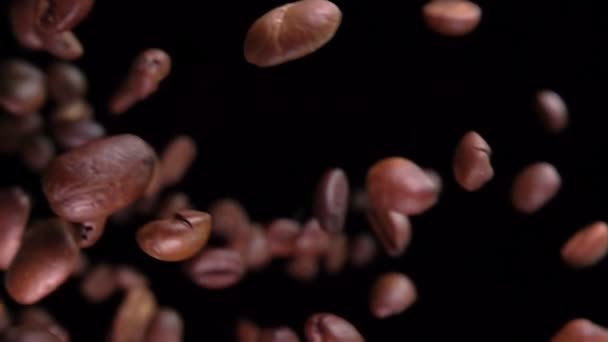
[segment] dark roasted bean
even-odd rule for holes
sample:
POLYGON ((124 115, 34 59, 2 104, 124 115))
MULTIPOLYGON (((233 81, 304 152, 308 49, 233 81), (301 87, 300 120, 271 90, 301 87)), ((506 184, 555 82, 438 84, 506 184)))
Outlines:
POLYGON ((428 27, 437 33, 448 36, 464 36, 474 31, 481 21, 482 12, 480 7, 474 3, 467 0, 432 0, 423 7, 423 16, 428 27))
POLYGON ((205 249, 199 254, 192 259, 185 263, 184 268, 186 273, 194 283, 201 287, 212 289, 218 289, 230 287, 238 283, 245 273, 245 266, 240 254, 236 251, 227 249, 216 249, 205 249))
POLYGON ((134 268, 130 266, 124 265, 120 265, 115 267, 115 272, 116 280, 118 287, 124 290, 129 290, 129 289, 141 286, 148 286, 149 282, 145 275, 134 268))
POLYGON ((72 64, 63 62, 54 62, 47 70, 47 84, 49 95, 52 99, 61 104, 67 104, 84 98, 88 90, 88 82, 86 77, 82 71, 79 68, 72 64))
POLYGON ((105 136, 106 132, 103 126, 94 120, 82 119, 84 120, 52 122, 52 130, 53 136, 57 142, 63 149, 68 150, 74 149, 105 136))
POLYGON ((330 235, 329 246, 325 260, 325 267, 328 273, 331 274, 339 273, 344 267, 346 263, 348 256, 348 238, 344 233, 339 233, 330 235))
POLYGON ((315 215, 319 222, 321 227, 329 232, 338 232, 342 230, 344 225, 348 207, 349 191, 349 186, 347 177, 345 173, 342 169, 331 169, 324 174, 317 189, 314 206, 315 210, 315 215))
POLYGON ((63 342, 70 342, 70 335, 68 331, 58 323, 50 313, 41 307, 33 306, 24 308, 20 313, 18 319, 20 324, 24 326, 45 328, 63 342))
POLYGON ((471 131, 464 135, 458 144, 454 155, 453 164, 453 170, 454 176, 458 184, 467 191, 477 191, 493 178, 494 171, 490 161, 491 153, 491 149, 485 140, 476 132, 471 131))
POLYGON ((182 135, 171 140, 162 153, 159 159, 160 160, 161 174, 161 183, 164 188, 175 184, 182 180, 196 157, 197 153, 197 147, 195 141, 188 136, 182 135))
POLYGON ((179 313, 173 309, 161 308, 157 312, 148 327, 144 341, 147 342, 181 342, 183 338, 184 323, 179 313))
POLYGON ((13 59, 3 61, 0 65, 0 105, 12 114, 21 115, 26 115, 38 111, 44 104, 47 98, 44 74, 33 65, 27 62, 20 60, 13 59))
POLYGON ((80 58, 84 53, 84 49, 80 41, 74 33, 70 31, 64 32, 52 35, 45 40, 45 50, 57 58, 63 60, 71 61, 80 58))
POLYGON ((46 4, 41 5, 39 15, 39 23, 41 30, 47 34, 59 33, 73 29, 87 17, 93 8, 94 0, 48 0, 44 1, 40 1, 46 4))
POLYGON ((394 315, 400 314, 413 305, 417 299, 417 293, 414 283, 406 276, 399 273, 392 272, 380 276, 375 282, 371 291, 370 302, 370 310, 375 317, 382 319, 394 315))
POLYGON ((536 95, 536 110, 542 123, 550 133, 558 133, 564 130, 568 126, 569 118, 569 112, 566 104, 560 95, 550 90, 541 90, 536 95))
POLYGON ((213 218, 213 224, 212 233, 227 240, 231 240, 244 229, 249 229, 250 222, 249 217, 244 207, 243 207, 235 200, 229 198, 225 198, 217 201, 210 206, 209 211, 210 214, 213 218))
POLYGON ((530 165, 518 173, 513 183, 512 188, 511 198, 513 206, 519 211, 523 213, 530 214, 538 210, 548 203, 557 193, 561 187, 561 178, 558 172, 554 166, 545 162, 539 162, 530 165))
POLYGON ((51 332, 45 327, 23 325, 19 325, 8 329, 4 334, 2 342, 65 342, 51 332))
POLYGON ((286 327, 279 327, 275 328, 267 328, 261 329, 258 338, 257 342, 299 342, 300 340, 296 333, 290 328, 286 327))
POLYGON ((319 272, 319 256, 313 255, 307 255, 296 255, 286 263, 285 268, 286 273, 291 277, 301 282, 310 282, 314 280, 317 276, 319 272))
POLYGON ((291 256, 295 250, 295 246, 300 230, 300 226, 298 222, 290 219, 283 218, 274 220, 267 228, 266 235, 270 246, 270 250, 273 256, 281 258, 291 256))
POLYGON ((168 195, 163 202, 162 202, 158 211, 157 218, 162 219, 167 219, 172 217, 177 212, 183 210, 191 209, 192 207, 189 196, 182 192, 176 192, 168 195))
POLYGON ((299 233, 295 243, 295 255, 311 255, 318 256, 323 255, 327 252, 329 245, 329 235, 323 230, 321 228, 317 219, 313 218, 307 222, 299 233))
POLYGON ((377 246, 375 241, 371 235, 366 233, 362 233, 354 237, 352 241, 349 244, 349 260, 351 265, 357 267, 364 267, 368 265, 372 262, 376 255, 377 251, 377 246))
POLYGON ((561 256, 565 263, 574 268, 583 268, 593 266, 606 256, 608 252, 608 225, 604 222, 596 222, 585 227, 573 235, 564 245, 561 250, 561 256))
POLYGON ((151 291, 147 287, 142 286, 129 289, 118 310, 114 318, 109 338, 109 342, 125 342, 144 341, 145 334, 148 327, 155 315, 158 309, 156 299, 151 291))
POLYGON ((55 155, 55 147, 51 139, 44 135, 40 134, 38 135, 32 136, 26 140, 21 148, 21 158, 26 166, 31 170, 35 172, 43 172, 55 155))
POLYGON ((330 313, 317 313, 308 318, 305 325, 305 335, 308 342, 363 342, 366 340, 359 332, 351 323, 340 317, 330 313))
POLYGON ((29 218, 31 207, 31 201, 29 196, 19 187, 5 188, 0 190, 0 270, 6 270, 14 258, 21 245, 23 234, 29 218))
POLYGON ((569 321, 551 338, 551 342, 604 342, 608 341, 608 330, 586 319, 580 318, 569 321))
POLYGON ((412 236, 412 230, 410 220, 406 215, 393 211, 370 209, 368 212, 368 220, 373 230, 383 246, 388 255, 395 257, 402 255, 410 243, 412 236))
POLYGON ((110 298, 114 294, 118 287, 114 268, 107 264, 102 263, 92 268, 81 281, 80 288, 82 294, 90 303, 100 303, 110 298))

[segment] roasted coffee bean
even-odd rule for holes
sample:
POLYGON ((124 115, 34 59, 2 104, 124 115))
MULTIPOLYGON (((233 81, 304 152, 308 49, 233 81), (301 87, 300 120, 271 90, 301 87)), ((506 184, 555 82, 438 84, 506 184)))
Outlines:
POLYGON ((26 140, 21 148, 21 158, 24 163, 31 171, 38 172, 44 171, 55 155, 55 147, 51 139, 44 135, 40 134, 38 135, 32 136, 26 140))
POLYGON ((573 235, 564 245, 561 250, 561 256, 565 263, 574 268, 583 268, 593 266, 606 256, 608 252, 608 225, 604 222, 596 222, 585 227, 573 235))
POLYGON ((65 342, 51 332, 45 327, 22 325, 17 326, 7 329, 3 336, 3 342, 65 342))
POLYGON ((70 342, 70 335, 68 331, 58 323, 50 313, 41 307, 33 306, 24 308, 20 313, 18 320, 21 325, 31 327, 38 327, 46 329, 53 334, 63 342, 70 342))
POLYGON ((250 221, 246 209, 234 199, 225 198, 217 201, 210 206, 209 211, 210 214, 213 218, 213 224, 212 233, 227 240, 231 240, 244 229, 249 229, 250 221))
POLYGON ((160 156, 161 176, 161 182, 164 188, 175 184, 182 180, 196 157, 197 153, 197 147, 195 142, 190 136, 181 135, 171 140, 160 156))
POLYGON ((210 289, 218 289, 230 287, 237 284, 241 279, 245 272, 245 266, 240 254, 236 251, 228 249, 214 248, 205 249, 199 254, 184 264, 185 272, 196 285, 210 289))
POLYGON ((494 177, 494 171, 490 159, 492 152, 486 141, 476 132, 470 131, 464 135, 458 144, 454 155, 453 164, 453 171, 456 181, 461 187, 470 192, 478 190, 494 177))
POLYGON ((145 342, 179 342, 183 341, 184 325, 183 321, 179 313, 172 309, 166 308, 162 308, 157 311, 148 328, 146 333, 145 342))
POLYGON ((136 269, 130 266, 126 265, 119 265, 115 267, 115 272, 116 282, 118 287, 124 290, 129 290, 129 289, 141 286, 148 286, 149 282, 145 275, 136 269))
POLYGON ((324 174, 317 189, 314 205, 315 211, 315 215, 319 222, 322 228, 330 232, 340 232, 343 228, 348 208, 349 190, 349 186, 347 177, 345 173, 342 169, 331 169, 324 174))
POLYGON ((88 90, 88 80, 82 71, 76 66, 70 63, 62 62, 54 62, 47 70, 47 85, 50 97, 58 103, 61 104, 68 104, 75 101, 82 100, 85 96, 88 90))
POLYGON ((136 103, 145 99, 157 91, 159 84, 169 75, 172 63, 169 55, 161 49, 149 49, 140 53, 136 58, 132 65, 126 80, 123 83, 110 101, 110 112, 116 115, 123 113, 136 103))
POLYGON ((274 328, 267 328, 261 329, 258 338, 257 342, 299 342, 300 340, 296 333, 290 328, 286 327, 278 327, 274 328))
POLYGON ((608 330, 586 319, 580 318, 569 321, 551 338, 551 342, 604 342, 608 341, 608 330))
POLYGON ((124 342, 143 341, 148 327, 157 312, 158 308, 155 296, 147 287, 140 286, 129 289, 119 308, 113 321, 109 339, 110 342, 124 342))
POLYGON ((258 342, 260 332, 260 328, 253 322, 247 319, 239 319, 236 326, 235 336, 237 342, 258 342))
POLYGON ((340 272, 344 267, 347 261, 348 255, 348 237, 342 233, 330 235, 329 246, 325 260, 325 266, 327 273, 331 274, 335 274, 340 272))
POLYGON ((87 222, 75 223, 74 225, 75 233, 78 245, 82 248, 87 248, 91 247, 97 243, 101 238, 105 230, 106 221, 105 217, 95 219, 86 221, 87 222))
POLYGON ((74 33, 70 31, 59 33, 48 37, 45 41, 45 50, 52 55, 61 60, 71 61, 80 58, 84 53, 84 49, 80 41, 74 33))
POLYGON ((44 104, 47 97, 44 74, 35 66, 25 61, 14 59, 0 62, 0 105, 9 112, 16 115, 26 115, 38 111, 44 104))
POLYGON ((244 253, 242 255, 248 269, 251 270, 260 270, 271 262, 272 256, 269 243, 266 237, 266 235, 262 227, 257 224, 251 224, 251 233, 245 243, 244 253))
POLYGON ((24 142, 30 135, 35 134, 41 131, 43 124, 41 116, 37 113, 33 113, 25 116, 21 116, 17 117, 12 115, 0 115, 0 153, 7 154, 12 154, 18 152, 22 146, 24 142))
POLYGON ((517 175, 513 183, 512 188, 511 198, 513 206, 519 211, 523 213, 530 214, 538 210, 548 203, 558 192, 561 187, 561 178, 558 172, 554 166, 545 162, 538 162, 528 166, 517 175))
POLYGON ((114 268, 108 264, 102 263, 91 269, 81 282, 80 289, 83 296, 91 303, 100 303, 110 298, 114 294, 118 287, 114 268))
POLYGON ((304 255, 296 255, 286 263, 285 267, 285 271, 287 275, 298 281, 303 282, 310 282, 314 280, 317 276, 319 272, 319 256, 315 255, 304 255))
POLYGON ((375 317, 382 319, 402 313, 416 302, 417 298, 417 293, 416 288, 412 281, 405 275, 394 272, 381 275, 375 282, 371 291, 370 304, 370 310, 375 317))
POLYGON ((57 121, 52 123, 52 130, 53 136, 57 142, 63 149, 68 150, 74 149, 85 145, 106 135, 106 132, 103 126, 94 120, 84 119, 83 120, 71 121, 57 121))
POLYGON ((58 219, 49 219, 34 224, 24 235, 22 244, 5 275, 5 283, 7 291, 15 301, 23 305, 32 304, 47 296, 54 291, 66 281, 74 269, 79 257, 79 249, 74 239, 73 232, 67 223, 58 219))
POLYGON ((380 209, 392 210, 407 215, 415 215, 420 214, 428 210, 437 202, 440 189, 432 178, 414 163, 408 159, 397 157, 393 157, 380 160, 369 169, 367 176, 367 192, 370 200, 371 206, 380 209))
POLYGON ((190 199, 188 195, 182 192, 178 192, 169 194, 161 204, 157 214, 157 218, 162 219, 167 219, 172 217, 177 212, 184 210, 191 209, 192 205, 190 199))
POLYGON ((280 6, 268 12, 256 20, 249 29, 246 35, 244 43, 244 56, 248 62, 259 67, 271 67, 304 57, 316 51, 328 43, 335 35, 341 23, 342 14, 339 8, 332 2, 325 0, 301 0, 280 6))
POLYGON ((541 90, 536 95, 536 110, 542 123, 550 133, 558 133, 564 130, 568 126, 569 118, 569 112, 566 104, 560 95, 553 91, 549 90, 541 90))
POLYGON ((312 255, 317 256, 324 255, 327 251, 329 247, 329 235, 323 230, 322 230, 318 220, 314 218, 307 222, 299 233, 294 246, 296 255, 312 255))
POLYGON ((172 219, 160 220, 150 222, 141 227, 137 233, 137 241, 140 247, 144 252, 152 257, 162 261, 181 261, 192 257, 206 245, 210 235, 212 223, 212 219, 210 215, 204 212, 192 210, 186 210, 175 213, 172 219))
POLYGON ((134 202, 145 190, 147 185, 151 178, 156 161, 153 149, 145 142, 136 136, 126 134, 100 139, 70 151, 54 159, 46 170, 43 179, 43 189, 51 207, 55 213, 64 218, 73 222, 85 222, 100 217, 106 217, 134 202))
POLYGON ((41 31, 47 34, 51 34, 58 33, 70 30, 74 28, 84 20, 88 16, 92 9, 94 4, 94 0, 47 0, 38 2, 42 3, 39 8, 39 24, 41 31))
POLYGON ((31 201, 29 195, 24 192, 21 188, 15 186, 13 187, 0 189, 0 270, 4 271, 8 268, 18 251, 20 246, 29 217, 31 209, 31 201))
POLYGON ((308 318, 305 325, 305 335, 308 342, 365 342, 364 338, 360 333, 351 323, 340 317, 330 313, 317 313, 308 318))
POLYGON ((361 233, 353 238, 353 239, 349 244, 349 261, 352 266, 359 267, 364 267, 368 265, 372 262, 376 255, 377 251, 377 246, 375 241, 371 235, 366 233, 361 233))
POLYGON ((294 220, 283 218, 274 220, 266 229, 266 236, 269 243, 271 254, 275 257, 282 258, 291 256, 295 250, 295 246, 300 230, 300 226, 298 222, 294 220))
POLYGON ((403 254, 407 247, 408 247, 412 237, 412 230, 410 220, 406 215, 393 211, 370 209, 368 212, 368 220, 373 230, 383 246, 387 254, 392 257, 397 257, 403 254))
POLYGON ((481 21, 482 9, 476 4, 466 0, 432 0, 423 7, 423 16, 425 21, 429 28, 437 33, 447 36, 463 36, 468 34, 475 30, 481 21))

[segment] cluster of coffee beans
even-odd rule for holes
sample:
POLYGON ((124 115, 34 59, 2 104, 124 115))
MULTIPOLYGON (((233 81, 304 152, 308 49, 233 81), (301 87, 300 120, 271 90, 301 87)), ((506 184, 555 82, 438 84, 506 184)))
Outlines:
MULTIPOLYGON (((187 333, 180 312, 159 303, 145 272, 125 264, 100 263, 91 265, 85 252, 103 239, 107 225, 131 226, 139 216, 147 219, 131 237, 145 254, 159 263, 173 263, 194 285, 211 291, 235 286, 250 273, 266 269, 278 259, 285 274, 306 284, 314 281, 323 270, 330 274, 340 273, 347 265, 360 269, 376 261, 379 245, 391 259, 402 256, 412 240, 412 217, 426 213, 440 201, 444 175, 402 156, 386 157, 369 166, 364 188, 351 187, 346 169, 329 167, 319 179, 309 217, 280 217, 262 225, 250 216, 244 205, 231 198, 219 198, 206 209, 196 206, 185 192, 174 191, 198 156, 196 140, 186 135, 175 136, 162 151, 156 151, 147 141, 133 134, 110 134, 95 118, 95 110, 87 100, 89 82, 85 74, 72 61, 82 57, 85 49, 73 31, 94 9, 94 0, 11 0, 9 18, 14 37, 23 48, 49 54, 58 60, 43 71, 25 59, 8 59, 0 62, 0 153, 19 156, 24 166, 41 177, 41 189, 54 216, 35 217, 32 197, 19 185, 0 189, 0 266, 8 299, 0 298, 0 340, 10 342, 70 342, 70 334, 40 303, 72 278, 78 279, 82 296, 95 305, 106 301, 118 291, 124 292, 106 336, 110 342, 167 342, 183 340, 187 333), (372 233, 348 234, 345 228, 349 211, 366 217, 372 233)), ((330 42, 340 27, 344 15, 337 5, 327 0, 299 0, 273 8, 253 22, 244 36, 243 54, 246 61, 260 68, 271 68, 310 55, 330 42)), ((139 52, 122 84, 107 101, 107 111, 118 117, 163 88, 160 83, 170 75, 173 61, 167 52, 156 47, 139 52)), ((524 214, 534 214, 550 202, 560 191, 562 180, 557 168, 548 162, 538 161, 524 167, 513 179, 510 196, 512 207, 524 214)), ((461 139, 454 150, 452 178, 465 192, 480 191, 494 176, 491 145, 476 131, 468 131, 461 139)), ((415 304, 419 296, 415 282, 402 272, 390 271, 377 275, 366 300, 372 315, 379 320, 400 314, 415 304)), ((420 9, 428 29, 447 37, 467 36, 479 26, 482 12, 479 6, 467 0, 431 0, 420 9)), ((608 223, 597 221, 581 229, 565 243, 560 253, 565 263, 575 269, 595 266, 608 253, 608 223)), ((363 342, 366 338, 351 322, 331 312, 312 312, 302 328, 307 342, 363 342)), ((233 332, 240 342, 293 342, 301 340, 293 326, 262 327, 247 319, 240 319, 233 332)), ((539 119, 550 133, 558 134, 568 127, 568 109, 561 96, 550 90, 540 90, 536 97, 539 119)), ((608 330, 586 319, 576 318, 554 335, 553 342, 586 341, 608 341, 608 330)))

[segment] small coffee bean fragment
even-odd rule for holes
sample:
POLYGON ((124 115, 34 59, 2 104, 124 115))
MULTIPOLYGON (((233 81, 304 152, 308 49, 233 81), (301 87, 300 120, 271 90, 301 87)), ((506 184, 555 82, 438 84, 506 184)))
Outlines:
POLYGON ((184 264, 184 270, 187 276, 197 285, 204 288, 213 289, 218 289, 227 288, 236 285, 244 275, 245 271, 245 265, 239 252, 230 249, 214 248, 205 249, 196 256, 188 261, 184 264))
POLYGON ((538 162, 530 165, 518 173, 513 183, 511 191, 511 198, 513 206, 519 211, 523 213, 530 214, 540 209, 548 203, 558 192, 561 187, 561 178, 558 172, 554 166, 545 162, 538 162))
POLYGON ((317 313, 309 317, 305 325, 305 335, 308 342, 365 342, 365 338, 360 333, 351 323, 340 317, 330 313, 317 313))
POLYGON ((377 279, 372 288, 370 300, 370 308, 373 315, 378 318, 382 319, 402 313, 416 302, 417 298, 417 293, 414 283, 406 276, 399 273, 392 272, 383 275, 377 279))
POLYGON ((604 222, 596 222, 585 227, 573 235, 564 245, 561 250, 561 256, 565 263, 574 268, 581 268, 590 267, 596 264, 608 254, 608 225, 604 222))
POLYGON ((458 144, 454 155, 453 164, 453 170, 454 176, 457 182, 461 187, 470 192, 477 191, 493 178, 494 172, 490 159, 492 152, 486 141, 476 132, 470 131, 464 135, 458 144))
POLYGON ((40 134, 38 135, 32 136, 26 140, 21 148, 21 158, 23 162, 31 171, 39 173, 44 171, 55 155, 55 147, 51 139, 44 135, 40 134))
POLYGON ((24 325, 19 325, 7 329, 3 336, 3 342, 67 342, 60 339, 60 338, 51 332, 45 327, 24 325))
POLYGON ((47 0, 45 5, 39 13, 39 23, 40 31, 46 35, 50 35, 71 30, 80 24, 90 13, 94 4, 94 0, 47 0))
POLYGON ((331 169, 324 174, 317 189, 314 202, 315 216, 318 220, 322 228, 329 232, 338 232, 342 230, 344 225, 348 208, 349 190, 349 183, 345 172, 341 169, 331 169))
POLYGON ((352 266, 357 267, 363 267, 368 266, 372 262, 376 255, 377 251, 377 246, 375 241, 373 237, 369 234, 365 233, 361 233, 354 237, 349 244, 349 261, 352 266))
POLYGON ((608 330, 594 323, 587 319, 582 318, 578 318, 570 321, 566 324, 551 338, 551 342, 604 342, 608 341, 608 330))
POLYGON ((100 303, 110 298, 118 288, 116 278, 116 274, 114 268, 108 264, 102 263, 91 269, 85 276, 81 283, 80 289, 83 296, 91 303, 100 303))
POLYGON ((0 63, 0 105, 9 112, 16 115, 27 115, 38 111, 44 104, 47 98, 45 76, 38 68, 28 62, 11 58, 0 63))
POLYGON ((560 95, 553 91, 544 89, 537 92, 536 97, 536 110, 541 122, 545 127, 548 132, 555 134, 562 132, 568 126, 569 120, 569 112, 566 104, 560 95))
POLYGON ((235 332, 236 342, 258 342, 260 332, 260 328, 253 322, 247 319, 239 319, 237 322, 235 332))
POLYGON ((160 156, 161 178, 161 182, 164 187, 172 186, 182 180, 196 157, 197 153, 197 149, 196 142, 189 136, 182 135, 176 137, 170 141, 160 156))
POLYGON ((0 189, 0 271, 6 271, 20 248, 25 229, 30 216, 31 206, 31 198, 21 188, 14 186, 13 187, 0 189))
POLYGON ((398 212, 378 209, 370 209, 368 212, 368 220, 373 230, 383 246, 387 254, 392 257, 397 257, 403 254, 411 241, 412 235, 412 230, 410 221, 408 217, 398 212))
POLYGON ((336 234, 330 234, 329 247, 327 253, 325 257, 325 268, 328 274, 335 274, 340 272, 344 267, 347 261, 348 257, 348 238, 346 234, 342 233, 336 234))
POLYGON ((148 327, 144 341, 147 342, 179 342, 183 341, 184 329, 184 323, 179 313, 173 309, 165 308, 160 308, 154 316, 148 327))
POLYGON ((122 342, 143 341, 148 327, 155 315, 158 309, 156 299, 151 290, 144 286, 129 288, 114 318, 109 338, 109 342, 122 342))
POLYGON ((426 23, 429 28, 439 34, 455 37, 467 35, 474 31, 481 21, 482 11, 478 5, 468 0, 432 0, 423 7, 423 16, 426 23))
POLYGON ((249 29, 246 35, 244 43, 244 56, 248 62, 259 67, 271 67, 301 58, 314 52, 324 46, 333 38, 341 23, 342 14, 339 8, 332 2, 325 0, 301 0, 280 6, 268 12, 256 20, 249 29))
POLYGON ((260 331, 257 342, 299 342, 300 340, 296 333, 290 328, 286 327, 278 327, 274 328, 265 328, 260 331))
POLYGON ((73 64, 64 62, 55 62, 48 67, 47 72, 47 86, 50 97, 59 104, 67 104, 84 98, 88 90, 88 81, 85 75, 78 67, 73 64))
POLYGON ((291 256, 295 251, 295 246, 300 230, 300 224, 295 220, 284 218, 276 219, 266 228, 266 236, 270 246, 270 250, 273 256, 273 257, 282 258, 291 256))

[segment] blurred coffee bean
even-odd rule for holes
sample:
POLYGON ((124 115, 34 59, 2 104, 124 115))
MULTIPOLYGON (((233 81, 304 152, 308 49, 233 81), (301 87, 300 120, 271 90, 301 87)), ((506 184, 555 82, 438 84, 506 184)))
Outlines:
POLYGON ((290 328, 286 327, 278 327, 274 328, 264 328, 260 330, 257 342, 299 342, 300 340, 296 333, 290 328))
POLYGON ((39 8, 39 18, 38 20, 41 32, 45 34, 54 34, 71 30, 79 24, 88 16, 92 9, 94 4, 94 0, 46 0, 39 8))
POLYGON ((327 251, 329 247, 329 236, 326 231, 322 230, 318 220, 315 218, 310 219, 304 224, 302 229, 299 233, 295 242, 295 255, 310 255, 317 256, 324 255, 327 251))
POLYGON ((266 235, 262 227, 258 224, 251 224, 251 232, 248 239, 246 239, 245 244, 244 253, 242 253, 246 265, 249 270, 259 270, 268 265, 272 260, 272 256, 269 243, 266 237, 266 235))
POLYGON ((75 236, 77 240, 77 244, 82 248, 87 248, 91 247, 97 243, 101 238, 105 230, 106 221, 106 217, 102 217, 95 219, 86 221, 74 224, 75 236))
POLYGON ((8 292, 15 301, 24 305, 33 304, 53 292, 67 280, 78 262, 79 250, 70 227, 67 223, 58 219, 50 219, 35 223, 24 235, 21 246, 5 275, 5 285, 8 292))
POLYGON ((553 91, 544 89, 537 92, 536 97, 536 110, 541 122, 545 127, 548 132, 556 134, 562 132, 568 126, 569 120, 569 112, 566 104, 560 95, 553 91))
POLYGON ((106 132, 103 126, 94 120, 82 119, 83 120, 67 121, 56 121, 52 123, 52 130, 53 136, 60 147, 66 150, 74 149, 105 136, 106 132))
POLYGON ((196 142, 189 136, 182 135, 174 138, 165 148, 160 157, 160 162, 163 187, 171 186, 177 183, 183 179, 196 157, 197 153, 197 149, 196 142))
POLYGON ((564 245, 561 250, 561 256, 565 263, 574 268, 581 268, 590 267, 601 261, 606 255, 608 251, 608 225, 604 222, 596 222, 585 227, 573 235, 564 245))
POLYGON ((407 159, 398 157, 392 157, 383 159, 374 164, 369 170, 367 176, 367 192, 372 207, 395 211, 407 215, 415 215, 423 213, 435 205, 438 199, 440 189, 432 178, 413 162, 407 159))
POLYGON ((608 330, 586 319, 578 318, 570 321, 566 324, 551 338, 551 342, 604 342, 608 341, 608 330))
POLYGON ((183 321, 179 313, 173 309, 165 308, 161 308, 156 313, 149 325, 144 340, 146 342, 179 342, 183 341, 184 327, 183 321))
POLYGON ((119 88, 118 90, 110 100, 110 112, 116 115, 122 114, 136 103, 145 99, 157 91, 160 83, 169 75, 172 63, 169 55, 161 49, 149 49, 142 52, 137 56, 130 69, 127 78, 119 88))
POLYGON ((76 101, 80 102, 85 97, 88 90, 88 81, 84 73, 74 64, 63 62, 55 62, 50 65, 47 70, 47 86, 50 97, 59 104, 68 104, 76 101))
POLYGON ((331 274, 335 274, 341 272, 345 265, 347 261, 348 255, 348 237, 343 233, 339 233, 337 234, 331 234, 329 238, 329 246, 325 260, 325 266, 327 273, 331 274))
POLYGON ((244 56, 248 62, 259 67, 271 67, 304 57, 314 52, 324 46, 333 38, 341 23, 342 14, 339 8, 332 2, 325 0, 303 0, 285 4, 266 13, 255 21, 247 32, 244 43, 244 56))
POLYGON ((258 342, 260 332, 260 328, 253 322, 247 319, 239 319, 237 322, 235 332, 236 342, 258 342))
POLYGON ((242 229, 249 229, 250 220, 247 212, 243 206, 234 199, 226 198, 215 201, 209 208, 209 213, 213 218, 213 224, 212 233, 227 240, 232 240, 242 229))
POLYGON ((382 244, 387 254, 392 257, 397 257, 403 254, 411 241, 412 235, 412 230, 410 220, 406 215, 393 211, 374 209, 370 209, 368 212, 368 220, 375 234, 382 244))
POLYGON ((23 308, 20 313, 18 319, 19 324, 30 327, 38 327, 46 329, 58 338, 63 342, 70 342, 70 335, 68 331, 58 323, 50 313, 41 307, 33 306, 23 308))
POLYGON ((478 5, 472 2, 465 0, 432 0, 423 7, 423 16, 426 23, 429 28, 439 34, 447 36, 463 36, 468 34, 475 30, 481 21, 482 11, 478 5))
POLYGON ((13 187, 0 189, 0 270, 3 271, 7 269, 11 263, 20 247, 23 235, 30 215, 31 207, 31 198, 19 187, 13 187))
POLYGON ((137 241, 140 247, 145 253, 158 260, 171 262, 180 261, 193 257, 197 253, 205 246, 211 233, 212 219, 208 213, 192 210, 186 210, 175 213, 171 219, 159 220, 150 222, 141 227, 137 232, 137 241))
POLYGON ((331 169, 324 174, 317 188, 314 205, 315 215, 319 222, 322 228, 330 232, 338 232, 342 230, 344 225, 348 208, 349 190, 349 185, 347 177, 345 173, 342 169, 331 169))
POLYGON ((305 334, 307 342, 363 342, 366 340, 359 332, 351 323, 340 317, 330 313, 317 313, 309 317, 305 325, 305 334))
POLYGON ((31 171, 39 173, 44 171, 55 155, 55 146, 50 138, 42 134, 38 134, 30 137, 26 140, 21 148, 21 158, 23 162, 31 171))
POLYGON ((44 74, 35 66, 26 61, 14 59, 10 59, 0 62, 0 105, 9 112, 16 115, 27 115, 38 111, 45 103, 47 96, 45 78, 44 74))
POLYGON ((295 246, 300 230, 300 226, 298 222, 294 220, 285 218, 279 218, 281 219, 276 219, 270 223, 266 230, 266 236, 269 243, 271 254, 275 257, 282 258, 291 256, 295 250, 295 246))
POLYGON ((43 189, 51 207, 55 213, 64 218, 73 222, 84 222, 100 217, 106 217, 134 202, 144 191, 151 177, 156 162, 154 150, 145 142, 137 136, 125 134, 100 139, 70 151, 54 159, 46 170, 43 179, 43 189))
POLYGON ((70 31, 54 34, 48 37, 45 41, 45 50, 52 55, 61 60, 71 61, 80 58, 84 53, 84 49, 80 41, 74 33, 70 31))
POLYGON ((38 113, 35 113, 24 116, 17 117, 12 115, 0 115, 0 153, 5 154, 12 154, 18 152, 24 142, 30 135, 35 134, 41 131, 43 127, 43 122, 41 117, 38 113))
POLYGON ((349 261, 352 266, 359 267, 363 267, 368 266, 372 262, 376 255, 377 251, 377 246, 375 241, 371 235, 366 233, 361 233, 354 237, 349 244, 349 261))
POLYGON ((148 327, 157 312, 158 308, 155 296, 147 287, 140 286, 129 289, 126 294, 114 318, 109 338, 109 342, 124 342, 143 341, 148 327))
POLYGON ((301 255, 297 255, 288 260, 285 266, 285 270, 286 274, 292 278, 301 282, 310 282, 314 280, 317 276, 319 272, 320 257, 316 255, 309 255, 303 254, 301 255))
POLYGON ((172 217, 177 212, 184 210, 191 209, 192 205, 189 197, 186 193, 180 192, 175 192, 177 193, 172 193, 166 196, 164 200, 161 204, 157 212, 157 218, 162 219, 168 219, 172 217))
POLYGON ((58 337, 54 334, 49 331, 46 327, 34 326, 23 325, 19 325, 7 329, 3 336, 3 342, 65 342, 58 337))
POLYGON ((120 289, 127 290, 137 287, 144 286, 148 286, 149 282, 146 276, 142 273, 136 269, 130 266, 126 265, 119 265, 115 267, 115 276, 117 285, 120 289))
POLYGON ((233 250, 217 248, 205 249, 196 256, 184 264, 184 269, 187 276, 198 286, 210 289, 220 289, 230 287, 236 285, 241 279, 245 272, 245 265, 239 252, 233 250))
POLYGON ((511 198, 513 206, 519 211, 523 213, 530 214, 538 210, 548 203, 558 192, 561 187, 561 178, 558 172, 554 166, 545 162, 538 162, 528 166, 518 173, 513 183, 512 188, 511 198))
POLYGON ((80 288, 83 297, 92 303, 100 303, 107 300, 114 294, 118 287, 114 268, 107 264, 103 263, 97 265, 90 270, 81 281, 80 288))
POLYGON ((494 177, 494 171, 490 159, 492 152, 490 147, 484 139, 476 132, 470 131, 463 136, 456 148, 453 161, 453 172, 457 183, 464 189, 471 192, 478 190, 494 177))
POLYGON ((377 318, 382 319, 402 313, 416 302, 417 298, 417 291, 415 286, 411 280, 403 274, 392 272, 380 276, 375 282, 371 291, 370 304, 370 309, 373 315, 377 318))

